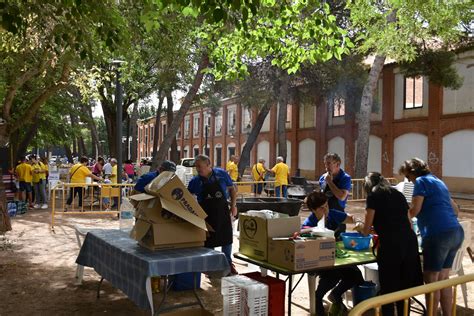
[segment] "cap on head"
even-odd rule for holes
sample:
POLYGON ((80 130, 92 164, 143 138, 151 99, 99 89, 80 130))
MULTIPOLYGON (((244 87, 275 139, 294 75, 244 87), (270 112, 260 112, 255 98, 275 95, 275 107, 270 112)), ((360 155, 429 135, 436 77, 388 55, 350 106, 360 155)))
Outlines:
POLYGON ((160 171, 168 171, 175 172, 176 170, 176 164, 173 162, 169 160, 166 160, 162 162, 159 168, 160 171))

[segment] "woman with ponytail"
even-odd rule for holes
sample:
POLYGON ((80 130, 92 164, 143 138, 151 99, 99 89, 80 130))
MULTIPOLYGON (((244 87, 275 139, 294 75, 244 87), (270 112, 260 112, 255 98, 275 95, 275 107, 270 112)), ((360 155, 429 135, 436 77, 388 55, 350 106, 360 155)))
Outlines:
MULTIPOLYGON (((416 235, 412 230, 408 214, 409 206, 404 196, 398 191, 378 172, 371 172, 365 178, 364 186, 367 194, 365 223, 361 233, 367 235, 373 228, 378 236, 378 243, 377 259, 381 294, 390 293, 423 284, 421 266, 416 235)), ((394 315, 394 308, 392 303, 382 307, 383 315, 394 315)), ((396 302, 398 315, 403 315, 403 301, 396 302)))

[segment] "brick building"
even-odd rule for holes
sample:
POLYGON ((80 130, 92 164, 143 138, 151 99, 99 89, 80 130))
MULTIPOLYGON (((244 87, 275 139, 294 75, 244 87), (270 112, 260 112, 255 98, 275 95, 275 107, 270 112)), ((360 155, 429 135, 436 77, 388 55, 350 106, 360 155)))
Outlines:
MULTIPOLYGON (((384 67, 378 86, 378 113, 372 113, 371 124, 368 170, 382 172, 386 177, 397 175, 398 168, 403 161, 415 156, 427 161, 435 174, 443 178, 452 191, 474 193, 474 50, 459 54, 455 67, 464 79, 462 88, 456 91, 430 84, 425 77, 405 78, 396 64, 389 64, 384 67)), ((354 174, 355 146, 357 135, 357 127, 355 118, 344 110, 344 100, 336 100, 330 105, 325 99, 315 104, 301 104, 296 99, 295 104, 288 104, 286 130, 288 154, 287 161, 293 175, 298 168, 303 176, 313 179, 324 172, 322 157, 327 151, 336 152, 343 157, 343 168, 350 173, 354 174)), ((239 154, 244 145, 256 114, 241 106, 237 98, 222 99, 222 108, 216 113, 211 113, 208 109, 194 108, 188 112, 177 134, 178 148, 181 157, 192 157, 199 153, 203 153, 206 141, 206 125, 208 130, 207 151, 214 165, 223 167, 230 156, 235 153, 239 154)), ((269 167, 274 165, 277 154, 277 107, 274 106, 267 117, 251 154, 251 165, 260 157, 265 158, 269 167)), ((153 118, 139 121, 139 138, 138 159, 151 156, 155 123, 153 118)), ((162 117, 160 141, 166 132, 166 118, 162 117)))

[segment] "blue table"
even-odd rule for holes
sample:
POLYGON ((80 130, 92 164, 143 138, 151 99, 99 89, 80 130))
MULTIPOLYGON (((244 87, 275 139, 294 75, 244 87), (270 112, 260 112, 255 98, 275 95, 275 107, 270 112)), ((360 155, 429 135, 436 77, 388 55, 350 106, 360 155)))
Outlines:
POLYGON ((101 277, 106 279, 115 287, 123 291, 138 306, 145 309, 149 307, 154 315, 154 308, 151 287, 151 277, 158 276, 166 276, 189 272, 201 272, 222 271, 224 276, 231 270, 224 254, 218 251, 202 247, 197 248, 175 249, 156 251, 150 251, 138 245, 136 241, 130 238, 127 233, 117 230, 109 230, 99 229, 88 232, 83 243, 76 261, 77 265, 92 267, 101 277))

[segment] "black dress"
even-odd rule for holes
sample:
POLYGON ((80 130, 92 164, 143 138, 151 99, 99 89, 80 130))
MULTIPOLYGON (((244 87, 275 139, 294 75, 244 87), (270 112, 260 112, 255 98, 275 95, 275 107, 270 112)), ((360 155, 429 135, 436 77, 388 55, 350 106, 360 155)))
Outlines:
MULTIPOLYGON (((381 190, 370 194, 367 198, 367 208, 375 210, 373 226, 375 231, 379 237, 379 243, 377 257, 381 294, 389 293, 417 286, 423 284, 423 280, 417 238, 411 227, 408 217, 408 211, 409 207, 404 195, 395 189, 391 188, 387 191, 381 190)), ((393 315, 393 305, 385 305, 382 310, 384 315, 393 315)), ((403 312, 403 302, 397 302, 397 309, 403 312)))

